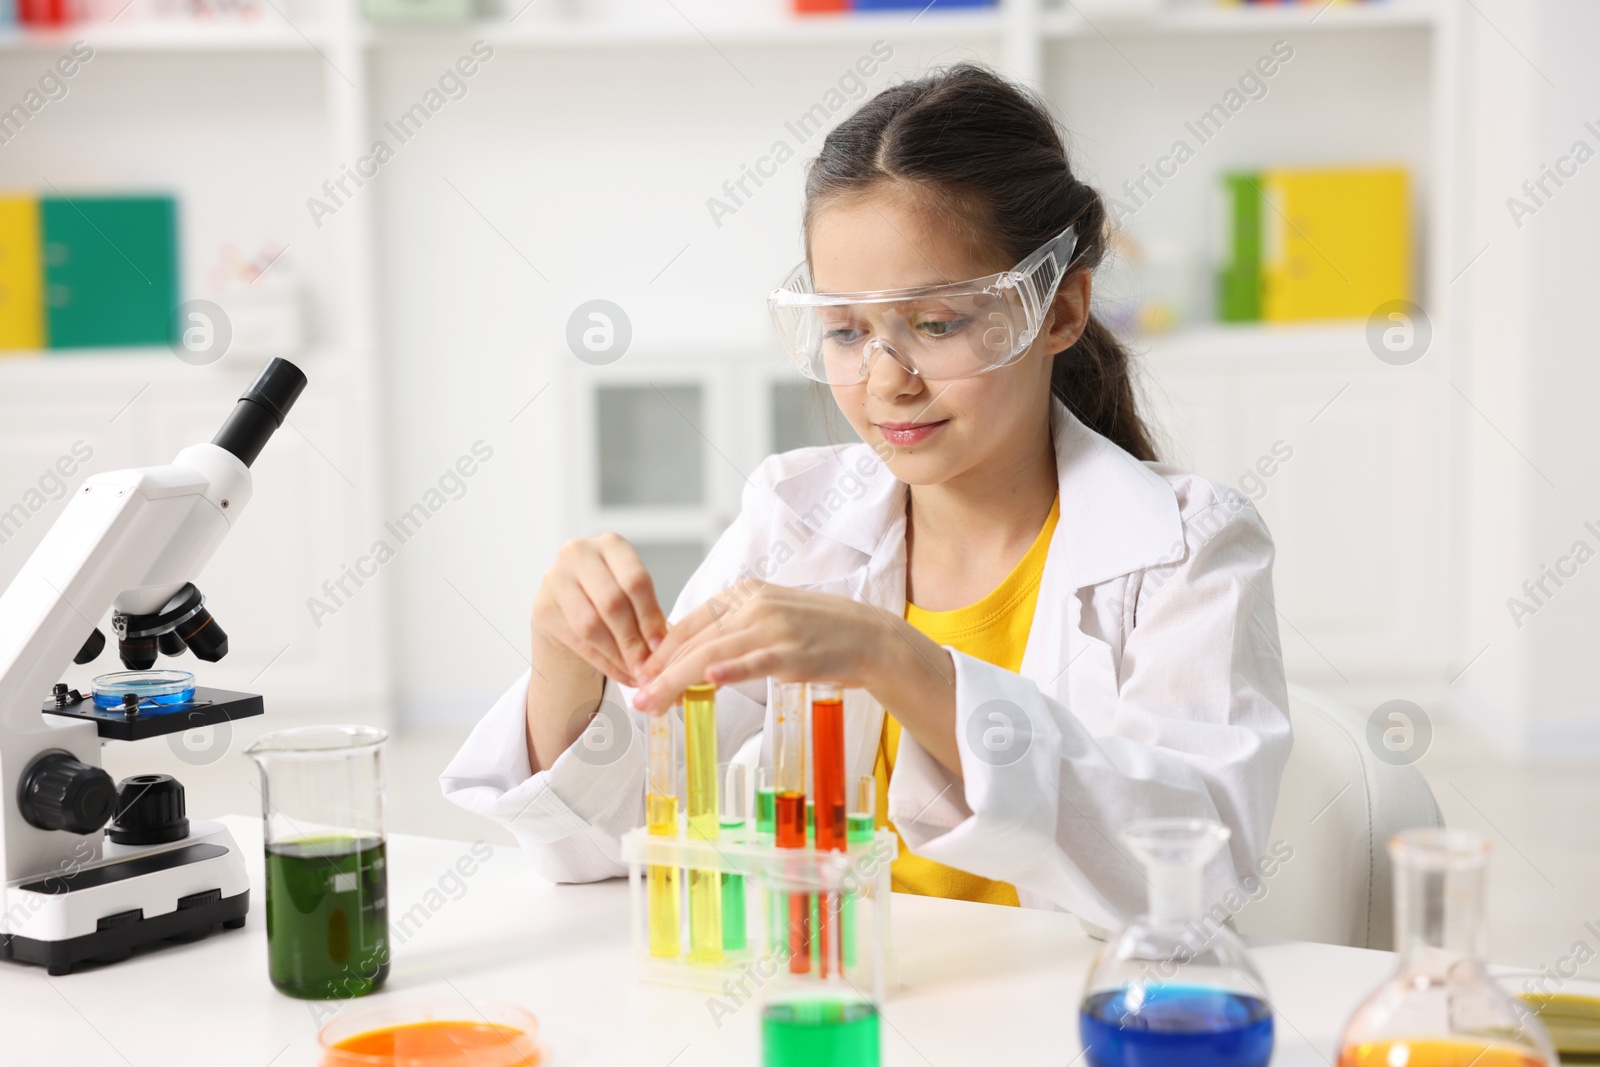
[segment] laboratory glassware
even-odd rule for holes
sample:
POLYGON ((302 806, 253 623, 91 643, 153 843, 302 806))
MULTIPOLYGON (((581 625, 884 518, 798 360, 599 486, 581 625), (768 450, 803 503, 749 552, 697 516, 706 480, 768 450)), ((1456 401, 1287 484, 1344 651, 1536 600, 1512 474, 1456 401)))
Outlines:
POLYGON ((372 1003, 364 1007, 342 1011, 319 1031, 318 1042, 323 1054, 318 1067, 533 1067, 540 1062, 542 1051, 537 1041, 538 1021, 531 1013, 513 1005, 474 998, 470 1003, 457 996, 372 1003))
POLYGON ((880 1058, 880 1005, 886 984, 889 868, 895 853, 893 834, 885 830, 882 837, 843 852, 830 850, 798 850, 793 862, 768 864, 753 878, 761 889, 791 903, 786 910, 812 921, 813 908, 824 929, 847 929, 853 952, 829 962, 826 951, 816 948, 821 936, 798 937, 796 955, 809 966, 783 968, 779 961, 792 951, 790 945, 781 946, 778 956, 763 970, 761 1023, 764 1067, 876 1067, 880 1058), (813 951, 817 953, 818 966, 809 967, 813 951))
POLYGON ((358 725, 304 726, 265 734, 245 751, 260 768, 266 874, 266 915, 269 973, 274 986, 288 995, 310 999, 344 998, 365 995, 382 988, 390 966, 385 838, 383 824, 384 787, 383 750, 387 735, 382 729, 358 725))
MULTIPOLYGON (((807 843, 805 777, 805 687, 803 683, 773 682, 771 689, 773 704, 774 740, 775 844, 780 849, 804 849, 807 843)), ((810 901, 797 893, 782 897, 780 914, 785 916, 789 968, 798 974, 809 969, 810 957, 808 931, 810 923, 810 901)))
MULTIPOLYGON (((679 833, 679 810, 672 726, 681 716, 681 705, 675 703, 665 714, 647 717, 647 768, 646 823, 648 834, 659 837, 673 837, 679 833)), ((647 870, 650 954, 661 957, 675 957, 681 954, 681 897, 679 867, 668 865, 654 865, 647 870)))
MULTIPOLYGON (((715 843, 719 836, 718 775, 716 705, 716 686, 706 683, 689 686, 683 695, 687 776, 687 826, 689 838, 715 843)), ((718 962, 722 957, 721 879, 717 872, 691 868, 688 873, 690 957, 699 962, 718 962)))
POLYGON ((1469 1067, 1551 1067, 1558 1062, 1548 1034, 1533 1012, 1495 984, 1485 969, 1484 902, 1489 843, 1482 834, 1460 829, 1419 828, 1401 832, 1388 843, 1394 870, 1395 937, 1399 960, 1396 972, 1358 1007, 1342 1033, 1338 1067, 1469 1067))
POLYGON ((194 699, 195 683, 193 674, 187 671, 165 669, 161 670, 123 671, 98 675, 92 679, 92 695, 97 708, 121 708, 126 706, 125 697, 131 693, 140 709, 154 709, 192 703, 194 699))
MULTIPOLYGON (((750 814, 749 770, 745 764, 730 762, 723 765, 719 828, 720 840, 738 843, 753 838, 750 814)), ((723 947, 725 951, 736 952, 745 949, 747 941, 747 885, 744 875, 724 871, 721 875, 723 947)))
POLYGON ((1183 1063, 1187 1067, 1266 1067, 1273 1046, 1273 1018, 1263 982, 1236 935, 1202 898, 1205 866, 1225 847, 1230 831, 1217 822, 1201 819, 1172 818, 1137 821, 1119 834, 1124 845, 1144 867, 1149 885, 1148 912, 1134 918, 1101 948, 1091 968, 1079 1014, 1080 1038, 1089 1067, 1128 1067, 1157 1062, 1183 1063))
MULTIPOLYGON (((836 683, 815 682, 808 685, 812 721, 814 842, 818 851, 844 851, 848 846, 844 743, 843 691, 836 683)), ((814 904, 818 964, 823 978, 839 969, 841 960, 839 923, 834 920, 843 907, 841 900, 819 898, 814 904)))

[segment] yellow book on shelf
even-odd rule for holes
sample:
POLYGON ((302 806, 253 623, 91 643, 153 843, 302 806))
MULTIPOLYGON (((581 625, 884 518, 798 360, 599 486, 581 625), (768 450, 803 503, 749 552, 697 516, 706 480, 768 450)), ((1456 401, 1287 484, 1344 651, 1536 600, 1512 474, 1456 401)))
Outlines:
POLYGON ((0 355, 7 350, 25 350, 36 351, 45 347, 45 331, 41 284, 42 268, 38 201, 32 197, 0 195, 0 355))
POLYGON ((1261 318, 1266 321, 1301 321, 1367 317, 1388 300, 1411 299, 1411 234, 1407 173, 1400 168, 1282 169, 1264 170, 1261 180, 1267 207, 1262 213, 1263 238, 1261 318))

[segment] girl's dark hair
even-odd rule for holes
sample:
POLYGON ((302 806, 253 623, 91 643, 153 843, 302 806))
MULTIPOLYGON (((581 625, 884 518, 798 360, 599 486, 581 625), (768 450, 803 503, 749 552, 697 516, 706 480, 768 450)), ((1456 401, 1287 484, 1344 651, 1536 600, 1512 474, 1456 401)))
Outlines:
MULTIPOLYGON (((882 91, 832 131, 806 173, 806 223, 829 200, 861 192, 884 181, 914 184, 968 222, 981 246, 1007 257, 1003 269, 1024 258, 1071 225, 1076 228, 1077 250, 1071 272, 1095 270, 1107 252, 1107 215, 1100 194, 1072 176, 1061 131, 1046 106, 1031 94, 984 67, 965 63, 882 91)), ((1069 348, 1053 355, 1051 391, 1084 423, 1142 461, 1157 458, 1150 434, 1137 410, 1128 350, 1092 313, 1080 338, 1069 348)))

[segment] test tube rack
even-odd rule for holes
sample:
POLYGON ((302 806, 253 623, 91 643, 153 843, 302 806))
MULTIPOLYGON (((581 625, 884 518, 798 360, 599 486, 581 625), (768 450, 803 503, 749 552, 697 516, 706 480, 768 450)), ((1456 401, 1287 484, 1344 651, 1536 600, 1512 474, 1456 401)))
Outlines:
POLYGON ((813 847, 781 849, 752 833, 709 841, 691 837, 681 824, 677 835, 652 835, 642 826, 622 835, 620 858, 629 865, 632 956, 635 976, 641 980, 724 993, 730 988, 755 992, 776 973, 789 974, 788 942, 776 930, 786 930, 779 916, 771 915, 774 900, 800 893, 840 901, 837 918, 851 943, 840 979, 879 1003, 893 985, 890 940, 891 864, 898 854, 898 840, 891 829, 878 829, 871 840, 858 841, 843 851, 818 851, 813 847), (650 868, 706 871, 743 877, 746 897, 744 947, 723 950, 716 960, 690 958, 687 933, 680 939, 685 952, 674 956, 651 955, 647 878, 650 868))

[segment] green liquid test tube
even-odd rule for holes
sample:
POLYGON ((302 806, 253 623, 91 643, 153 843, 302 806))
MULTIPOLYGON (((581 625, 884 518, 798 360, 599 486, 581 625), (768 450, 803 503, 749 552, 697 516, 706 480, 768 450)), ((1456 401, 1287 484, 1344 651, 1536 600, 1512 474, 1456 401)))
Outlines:
MULTIPOLYGON (((776 791, 768 785, 758 789, 756 795, 756 826, 758 835, 773 836, 776 830, 776 791)), ((762 767, 762 780, 770 783, 770 769, 762 767)))
MULTIPOLYGON (((756 832, 758 841, 769 846, 775 845, 777 806, 774 767, 761 765, 757 770, 756 809, 756 832)), ((768 891, 762 901, 765 937, 764 945, 767 952, 774 952, 784 944, 781 895, 768 891)))
MULTIPOLYGON (((748 773, 746 765, 729 763, 722 777, 724 787, 721 798, 720 831, 725 838, 743 841, 748 829, 749 794, 747 789, 748 773)), ((745 949, 747 943, 746 880, 743 875, 723 871, 721 875, 722 906, 722 948, 731 952, 745 949)))
MULTIPOLYGON (((689 838, 713 842, 719 839, 717 732, 715 710, 717 687, 704 683, 688 687, 683 696, 687 758, 687 823, 689 838)), ((695 962, 713 963, 722 961, 722 897, 720 871, 690 868, 688 877, 690 957, 695 962)))
MULTIPOLYGON (((853 799, 847 815, 847 840, 851 848, 871 843, 875 834, 876 779, 872 776, 862 776, 857 779, 853 799)), ((844 964, 848 968, 857 965, 856 904, 854 895, 845 895, 842 905, 842 944, 844 964)))

